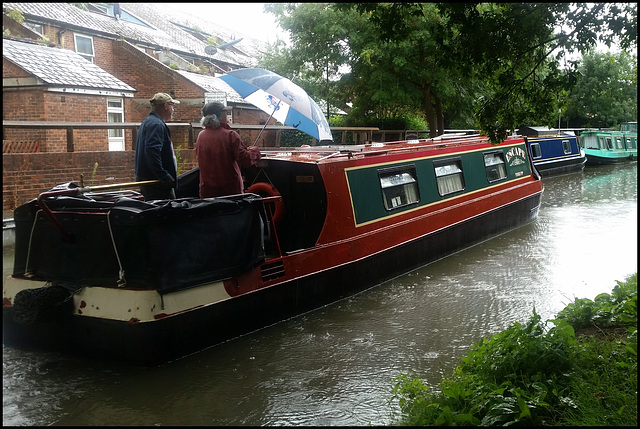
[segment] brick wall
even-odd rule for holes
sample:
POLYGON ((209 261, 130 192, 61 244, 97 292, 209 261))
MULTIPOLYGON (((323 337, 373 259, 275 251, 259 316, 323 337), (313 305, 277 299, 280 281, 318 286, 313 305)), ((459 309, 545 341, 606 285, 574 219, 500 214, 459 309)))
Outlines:
MULTIPOLYGON (((107 97, 96 95, 72 94, 63 94, 55 92, 47 92, 39 89, 14 91, 3 91, 3 120, 43 121, 62 122, 107 122, 107 97)), ((55 129, 49 130, 21 128, 8 128, 3 130, 3 140, 12 141, 42 141, 41 152, 66 152, 67 148, 66 130, 55 129)), ((101 151, 108 150, 108 130, 79 130, 74 130, 74 150, 79 151, 101 151)))
MULTIPOLYGON (((59 184, 70 182, 80 184, 81 175, 84 175, 84 186, 95 186, 130 182, 135 181, 134 162, 134 151, 119 151, 117 152, 79 152, 16 154, 3 154, 3 210, 13 210, 18 206, 35 198, 42 192, 46 191, 59 184)), ((196 167, 195 150, 177 149, 177 155, 180 173, 196 167)))

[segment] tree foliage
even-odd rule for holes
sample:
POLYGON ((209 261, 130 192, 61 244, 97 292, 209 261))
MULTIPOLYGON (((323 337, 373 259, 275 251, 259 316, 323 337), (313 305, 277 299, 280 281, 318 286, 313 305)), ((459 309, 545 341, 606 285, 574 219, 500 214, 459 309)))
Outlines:
POLYGON ((268 4, 266 10, 274 14, 281 27, 290 33, 292 46, 276 45, 263 62, 264 66, 289 77, 293 77, 313 96, 342 107, 352 103, 349 119, 362 124, 366 121, 404 116, 423 117, 433 135, 442 134, 445 124, 479 128, 494 141, 502 140, 512 130, 523 125, 551 125, 556 121, 558 108, 577 81, 576 62, 568 60, 570 55, 591 50, 598 41, 605 44, 616 42, 624 49, 637 45, 637 8, 636 4, 604 3, 318 3, 268 4))
POLYGON ((577 83, 568 96, 568 104, 564 115, 570 126, 590 128, 595 127, 603 128, 616 126, 624 122, 637 120, 637 58, 623 51, 617 54, 607 53, 589 53, 584 55, 578 66, 577 83))

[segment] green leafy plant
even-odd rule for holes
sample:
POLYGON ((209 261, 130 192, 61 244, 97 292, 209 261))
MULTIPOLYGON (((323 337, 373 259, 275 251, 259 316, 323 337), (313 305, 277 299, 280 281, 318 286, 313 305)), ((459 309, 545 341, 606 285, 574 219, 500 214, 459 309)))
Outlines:
POLYGON ((23 23, 25 19, 21 11, 20 10, 12 9, 7 9, 6 13, 9 18, 14 21, 19 23, 23 23))
POLYGON ((299 147, 304 144, 311 145, 313 138, 310 136, 308 134, 293 130, 286 130, 281 133, 280 147, 299 147))
POLYGON ((174 148, 175 152, 177 167, 177 174, 179 174, 183 173, 186 169, 186 163, 187 163, 186 159, 183 159, 182 152, 182 147, 178 146, 174 148))
POLYGON ((557 319, 565 319, 576 328, 581 327, 594 326, 605 327, 618 326, 637 323, 637 273, 628 278, 625 282, 616 281, 617 285, 613 289, 611 294, 604 293, 597 296, 592 300, 581 298, 576 298, 573 303, 568 304, 565 308, 557 314, 557 319))
POLYGON ((70 3, 71 5, 80 9, 84 11, 88 11, 89 10, 87 4, 88 3, 70 3))
POLYGON ((97 161, 96 161, 93 168, 91 178, 91 186, 95 186, 96 182, 96 176, 99 165, 97 161))
POLYGON ((443 379, 437 388, 431 388, 417 378, 410 379, 406 374, 399 375, 394 381, 393 396, 398 402, 403 415, 400 425, 459 425, 504 426, 511 425, 544 426, 559 425, 588 426, 635 425, 637 421, 637 273, 622 282, 618 281, 611 294, 599 294, 594 301, 579 298, 559 313, 556 319, 543 323, 535 310, 526 324, 515 322, 503 332, 477 342, 469 351, 451 377, 443 379), (610 335, 576 337, 575 329, 587 325, 603 329, 619 328, 610 335))

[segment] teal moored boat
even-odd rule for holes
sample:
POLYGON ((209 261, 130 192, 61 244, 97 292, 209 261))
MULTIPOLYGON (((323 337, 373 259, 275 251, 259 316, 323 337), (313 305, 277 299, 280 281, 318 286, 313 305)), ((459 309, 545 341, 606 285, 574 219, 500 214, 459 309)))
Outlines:
POLYGON ((628 122, 621 125, 620 131, 600 130, 583 130, 580 136, 581 146, 587 156, 587 165, 592 165, 613 164, 637 160, 637 122, 628 122))

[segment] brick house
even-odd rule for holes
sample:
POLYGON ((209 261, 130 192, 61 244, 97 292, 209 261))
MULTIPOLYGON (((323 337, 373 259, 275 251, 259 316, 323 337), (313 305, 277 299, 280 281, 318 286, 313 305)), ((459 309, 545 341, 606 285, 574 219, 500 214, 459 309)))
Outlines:
MULTIPOLYGON (((222 98, 233 107, 232 120, 234 124, 263 125, 269 116, 248 103, 216 76, 230 70, 253 66, 261 48, 260 43, 247 38, 224 49, 214 47, 231 42, 230 35, 218 30, 210 22, 181 18, 179 13, 162 11, 159 3, 86 3, 87 11, 66 3, 3 3, 3 121, 94 122, 139 123, 149 114, 149 98, 156 92, 166 92, 182 102, 174 113, 173 122, 198 124, 201 117, 200 110, 207 97, 222 98)), ((66 152, 65 130, 3 128, 3 210, 10 210, 56 184, 91 176, 97 184, 133 180, 133 129, 113 130, 74 130, 74 152, 66 152), (22 152, 38 150, 40 153, 5 153, 23 146, 22 152), (28 174, 29 184, 23 180, 28 174)), ((188 148, 189 127, 172 127, 173 144, 181 150, 180 157, 187 168, 196 165, 193 150, 188 148)), ((258 132, 241 130, 242 138, 251 143, 258 132)), ((273 136, 265 132, 259 144, 268 145, 273 136)))
MULTIPOLYGON (((72 51, 5 39, 3 43, 3 120, 55 121, 62 122, 124 122, 126 101, 133 98, 135 89, 72 51)), ((9 146, 10 152, 19 152, 21 143, 35 142, 39 152, 65 152, 67 148, 65 129, 29 129, 7 128, 3 134, 3 146, 9 146)), ((75 149, 81 151, 124 150, 124 137, 121 130, 76 130, 74 134, 77 142, 75 149)))

